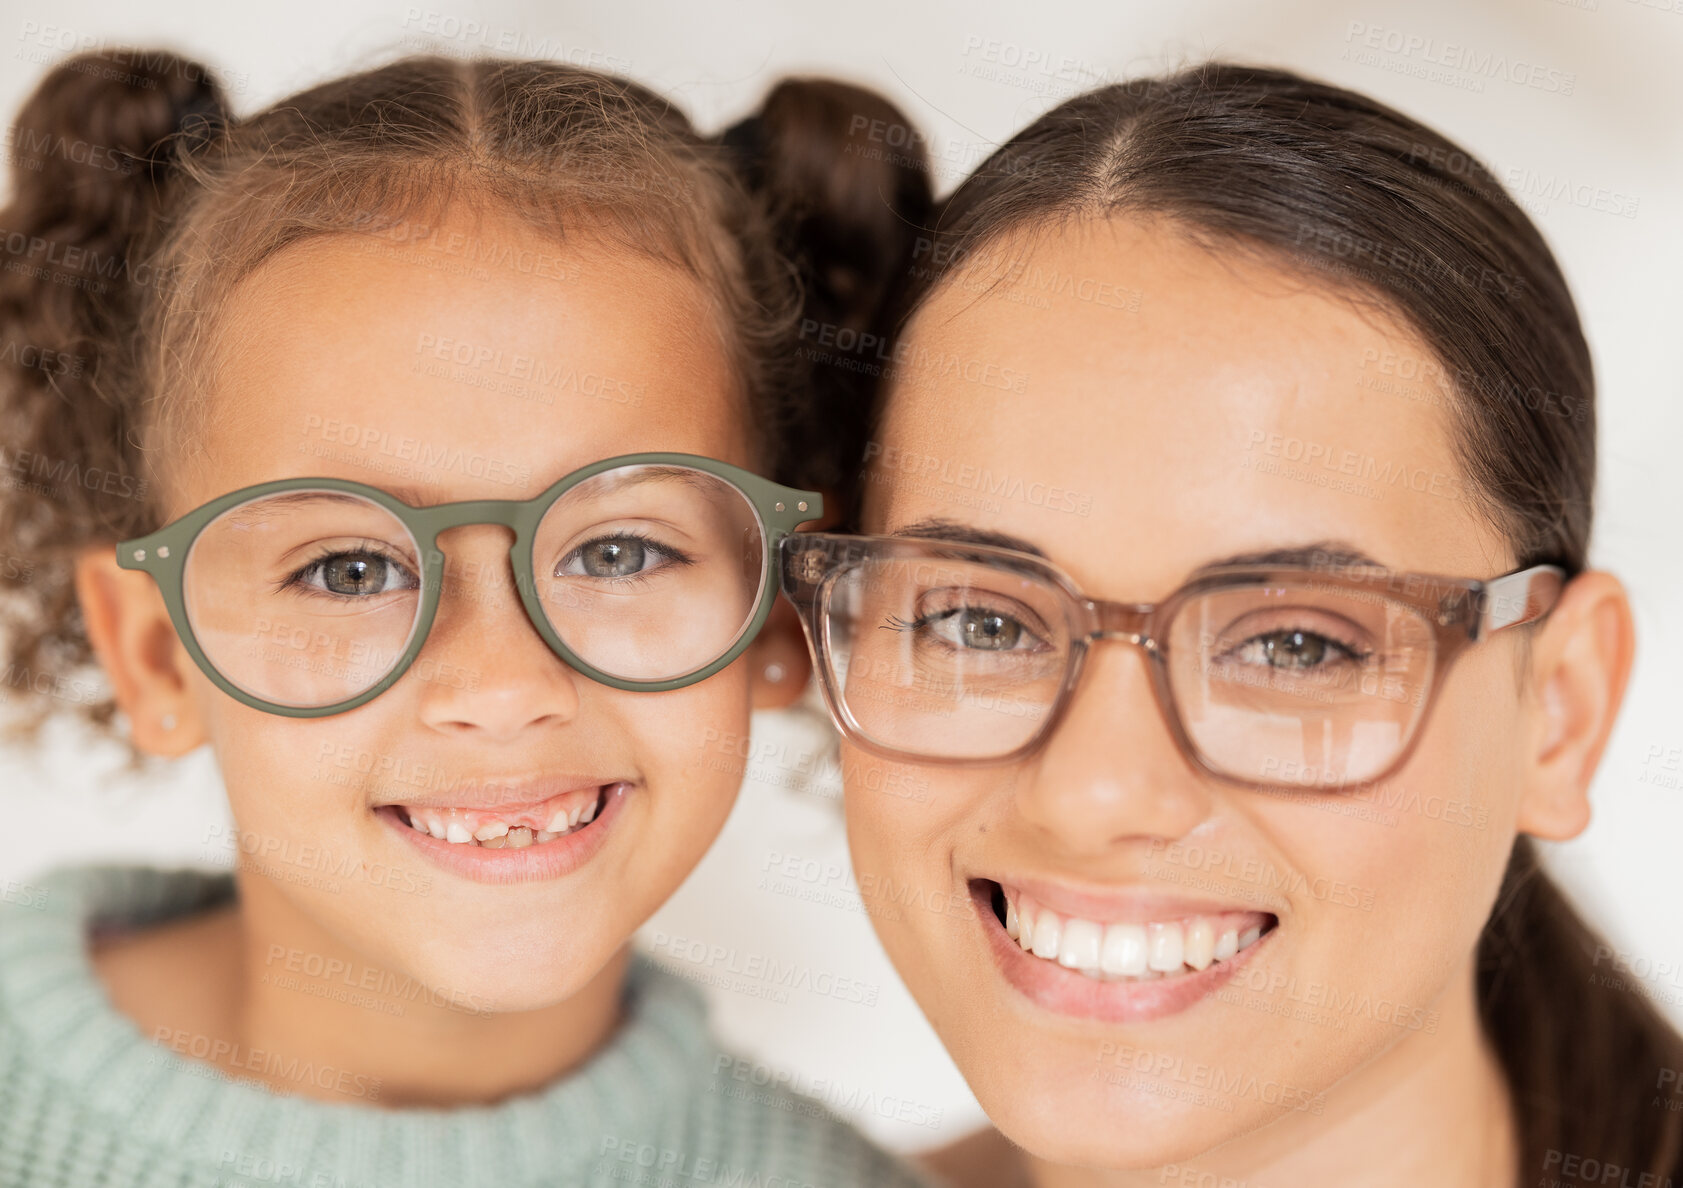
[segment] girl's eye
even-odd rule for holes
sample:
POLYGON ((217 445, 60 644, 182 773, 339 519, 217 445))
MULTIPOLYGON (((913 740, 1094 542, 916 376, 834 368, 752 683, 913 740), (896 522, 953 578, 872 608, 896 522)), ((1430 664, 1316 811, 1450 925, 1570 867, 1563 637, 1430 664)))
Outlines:
POLYGON ((319 559, 298 572, 295 579, 301 584, 336 596, 359 597, 417 588, 419 583, 408 569, 390 558, 371 552, 348 552, 332 554, 319 559))
POLYGON ((1278 669, 1305 671, 1348 660, 1360 660, 1361 656, 1352 648, 1314 632, 1298 629, 1282 629, 1254 636, 1239 645, 1232 653, 1240 662, 1278 669))
POLYGON ((566 556, 556 568, 556 576, 580 576, 592 578, 621 579, 639 576, 659 568, 664 564, 683 560, 677 554, 644 538, 633 535, 618 535, 589 541, 566 556))

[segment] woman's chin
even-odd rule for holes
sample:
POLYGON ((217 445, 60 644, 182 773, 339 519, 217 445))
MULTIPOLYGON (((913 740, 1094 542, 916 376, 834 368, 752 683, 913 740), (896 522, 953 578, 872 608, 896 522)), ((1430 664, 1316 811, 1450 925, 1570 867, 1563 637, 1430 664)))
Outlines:
POLYGON ((1005 1138, 1034 1158, 1051 1165, 1120 1171, 1158 1168, 1191 1162, 1228 1138, 1229 1120, 1217 1118, 1196 1119, 1155 1110, 1151 1113, 1114 1104, 1097 1110, 1091 1101, 1078 1101, 1071 1095, 1043 1103, 1031 1113, 1023 1113, 1002 1102, 997 1111, 986 1101, 981 1102, 1005 1138))
POLYGON ((1003 1075, 969 1076, 973 1093, 995 1126, 1012 1144, 1038 1160, 1054 1165, 1112 1170, 1149 1169, 1188 1163, 1266 1119, 1246 1119, 1245 1102, 1211 1102, 1169 1077, 1115 1076, 1111 1046, 1099 1040, 1091 1053, 1065 1052, 1050 1060, 1043 1047, 1039 1059, 1034 1058, 1032 1038, 1025 1047, 1015 1044, 986 1054, 985 1065, 992 1070, 1011 1070, 1003 1075))

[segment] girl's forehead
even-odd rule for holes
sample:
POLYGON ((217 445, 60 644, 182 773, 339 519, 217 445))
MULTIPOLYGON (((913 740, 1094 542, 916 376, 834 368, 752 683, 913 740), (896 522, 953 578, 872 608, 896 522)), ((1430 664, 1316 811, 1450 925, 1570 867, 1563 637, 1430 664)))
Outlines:
POLYGON ((216 363, 205 423, 209 472, 199 481, 225 489, 272 478, 323 474, 436 493, 439 498, 525 498, 582 464, 616 454, 670 449, 746 462, 746 409, 724 340, 712 325, 713 308, 695 279, 650 257, 588 243, 558 244, 512 226, 478 231, 506 238, 474 249, 486 263, 463 260, 455 245, 393 244, 370 237, 339 236, 303 243, 273 258, 239 284, 216 327, 216 363), (546 276, 523 269, 545 255, 546 276))
POLYGON ((1504 547, 1476 509, 1453 440, 1452 388, 1424 345, 1385 315, 1258 256, 1222 254, 1150 225, 1123 223, 1107 230, 1039 236, 981 285, 961 276, 941 288, 919 312, 897 354, 902 363, 868 465, 864 491, 870 528, 891 530, 928 518, 952 519, 1039 541, 1079 579, 1092 569, 1096 588, 1118 591, 1119 559, 1152 590, 1215 557, 1324 540, 1348 540, 1393 567, 1482 574, 1504 547))

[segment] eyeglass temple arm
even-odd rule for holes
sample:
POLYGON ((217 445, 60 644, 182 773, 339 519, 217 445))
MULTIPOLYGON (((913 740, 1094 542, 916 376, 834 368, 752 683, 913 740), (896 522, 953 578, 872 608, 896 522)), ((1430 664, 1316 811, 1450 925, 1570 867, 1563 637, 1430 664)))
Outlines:
POLYGON ((1498 578, 1484 584, 1478 599, 1478 615, 1474 635, 1475 640, 1504 628, 1533 621, 1547 614, 1557 602, 1565 583, 1565 571, 1558 566, 1539 565, 1498 578))

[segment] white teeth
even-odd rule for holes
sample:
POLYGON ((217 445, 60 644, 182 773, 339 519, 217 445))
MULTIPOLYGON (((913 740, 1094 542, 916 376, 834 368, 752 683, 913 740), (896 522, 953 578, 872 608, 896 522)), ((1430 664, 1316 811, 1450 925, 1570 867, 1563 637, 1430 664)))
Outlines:
POLYGON ((1203 970, 1211 964, 1214 958, 1215 933, 1213 923, 1206 918, 1198 917, 1191 921, 1184 929, 1184 963, 1196 970, 1203 970))
POLYGON ((1062 936, 1062 921, 1056 914, 1049 911, 1041 911, 1036 917, 1031 951, 1038 957, 1055 959, 1059 952, 1062 936))
POLYGON ((1100 967, 1103 972, 1115 976, 1139 976, 1147 971, 1147 949, 1145 928, 1137 924, 1110 924, 1106 929, 1100 956, 1100 967))
POLYGON ((1148 980, 1178 976, 1205 970, 1215 963, 1228 960, 1261 938, 1263 928, 1254 925, 1240 932, 1234 927, 1220 928, 1220 917, 1197 916, 1162 922, 1101 924, 1087 919, 1062 917, 1007 889, 1004 908, 1004 930, 1023 950, 1094 978, 1148 980))
POLYGON ((400 811, 400 818, 417 831, 454 844, 477 844, 484 848, 516 848, 551 841, 594 819, 597 812, 597 801, 556 810, 544 828, 529 826, 512 826, 506 821, 492 820, 471 831, 463 822, 438 816, 400 811))
POLYGON ((1184 931, 1178 923, 1153 923, 1146 925, 1148 950, 1148 968, 1166 973, 1178 971, 1184 963, 1184 931))
POLYGON ((1090 971, 1100 969, 1100 947, 1103 935, 1103 928, 1095 922, 1079 919, 1070 919, 1065 923, 1057 958, 1060 964, 1067 967, 1090 971))

